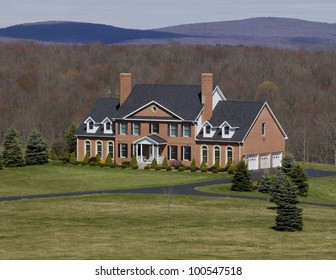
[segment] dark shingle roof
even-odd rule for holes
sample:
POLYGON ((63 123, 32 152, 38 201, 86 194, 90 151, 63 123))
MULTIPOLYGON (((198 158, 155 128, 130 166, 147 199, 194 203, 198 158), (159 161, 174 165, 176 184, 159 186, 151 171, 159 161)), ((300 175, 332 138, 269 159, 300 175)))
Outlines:
POLYGON ((87 133, 86 129, 88 128, 84 122, 87 118, 91 117, 95 122, 100 123, 106 118, 109 118, 112 122, 112 120, 116 115, 117 110, 119 102, 119 98, 99 98, 89 113, 79 127, 76 133, 76 135, 85 135, 90 136, 103 135, 107 136, 108 135, 104 134, 104 130, 103 125, 102 126, 101 124, 96 133, 87 133))
POLYGON ((212 138, 206 137, 203 136, 203 130, 197 135, 197 140, 211 140, 227 142, 238 142, 243 141, 248 131, 265 103, 258 101, 220 101, 216 106, 213 111, 212 118, 208 121, 212 126, 217 127, 226 121, 230 126, 234 127, 238 127, 234 134, 231 138, 222 138, 222 130, 218 128, 215 134, 212 138))
POLYGON ((201 87, 198 85, 167 85, 145 84, 139 84, 134 86, 130 95, 122 106, 118 112, 118 118, 122 118, 130 114, 140 108, 153 101, 163 106, 185 120, 195 120, 202 108, 201 99, 201 87))

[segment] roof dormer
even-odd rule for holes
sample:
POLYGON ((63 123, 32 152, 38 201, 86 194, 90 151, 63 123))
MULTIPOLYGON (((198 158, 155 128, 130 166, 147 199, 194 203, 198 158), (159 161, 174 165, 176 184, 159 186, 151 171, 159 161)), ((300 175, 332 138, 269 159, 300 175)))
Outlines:
POLYGON ((210 122, 207 121, 202 125, 203 129, 203 136, 206 137, 213 137, 216 131, 216 128, 212 126, 210 122))
POLYGON ((94 133, 98 130, 99 126, 99 123, 97 123, 90 117, 88 118, 83 122, 86 124, 87 128, 87 132, 90 133, 94 133))
POLYGON ((230 125, 227 121, 224 121, 220 126, 220 127, 222 131, 222 138, 232 138, 232 137, 237 129, 238 129, 238 127, 234 127, 230 125))
POLYGON ((113 134, 113 123, 109 118, 105 118, 102 122, 102 123, 104 126, 104 133, 107 134, 113 134))

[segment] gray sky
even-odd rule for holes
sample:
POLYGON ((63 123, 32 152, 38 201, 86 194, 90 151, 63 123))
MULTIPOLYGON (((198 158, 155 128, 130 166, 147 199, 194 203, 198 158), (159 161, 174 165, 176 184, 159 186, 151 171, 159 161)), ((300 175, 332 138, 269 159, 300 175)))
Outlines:
POLYGON ((73 21, 99 23, 128 28, 149 29, 189 23, 221 21, 251 18, 254 17, 285 17, 332 23, 336 23, 336 0, 0 0, 0 28, 18 24, 53 20, 62 21, 73 21))

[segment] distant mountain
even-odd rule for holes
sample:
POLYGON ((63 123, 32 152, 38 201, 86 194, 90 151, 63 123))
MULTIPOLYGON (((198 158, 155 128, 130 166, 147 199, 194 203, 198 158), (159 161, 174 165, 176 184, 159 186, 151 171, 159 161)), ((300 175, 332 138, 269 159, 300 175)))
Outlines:
POLYGON ((100 24, 69 22, 42 22, 38 23, 17 25, 6 28, 0 29, 0 37, 8 39, 18 39, 33 40, 45 42, 65 43, 86 44, 86 43, 99 42, 107 44, 117 44, 135 40, 147 40, 156 39, 154 40, 167 39, 169 40, 177 38, 188 37, 188 35, 177 34, 161 31, 126 29, 100 24))
POLYGON ((161 44, 170 43, 220 45, 236 45, 259 46, 286 48, 296 48, 302 46, 310 48, 315 48, 336 47, 336 24, 332 24, 307 21, 295 19, 265 17, 267 18, 255 18, 242 20, 189 24, 167 27, 159 29, 147 30, 126 29, 117 27, 99 24, 67 22, 48 22, 18 25, 0 29, 0 37, 7 40, 19 39, 34 40, 46 42, 73 43, 82 44, 94 42, 101 42, 107 44, 161 44))

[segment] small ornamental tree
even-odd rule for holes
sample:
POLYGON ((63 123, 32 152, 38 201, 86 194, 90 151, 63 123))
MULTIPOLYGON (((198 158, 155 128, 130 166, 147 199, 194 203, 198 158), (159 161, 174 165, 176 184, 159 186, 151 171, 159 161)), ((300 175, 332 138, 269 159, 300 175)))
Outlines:
POLYGON ((77 147, 77 140, 75 134, 76 130, 77 132, 77 128, 76 124, 71 124, 71 125, 68 131, 65 136, 66 144, 66 149, 70 155, 73 151, 74 152, 76 153, 77 147))
POLYGON ((290 174, 294 168, 296 164, 295 160, 293 155, 289 153, 286 153, 283 159, 282 158, 282 163, 281 170, 284 175, 290 176, 290 174))
POLYGON ((169 165, 168 161, 166 157, 164 157, 164 159, 162 163, 162 168, 166 169, 169 165))
POLYGON ((294 185, 297 186, 298 190, 298 195, 304 197, 306 197, 308 194, 308 190, 309 186, 307 182, 308 181, 308 177, 307 176, 299 164, 296 164, 290 174, 290 177, 294 185))
POLYGON ((156 158, 155 157, 152 161, 151 166, 151 168, 155 169, 159 166, 158 165, 156 158))
POLYGON ((89 164, 89 160, 90 158, 88 153, 86 153, 84 158, 81 163, 83 165, 88 165, 89 164))
POLYGON ((70 154, 69 163, 74 165, 78 164, 75 152, 73 152, 70 154))
POLYGON ((131 159, 130 166, 131 164, 132 169, 137 169, 138 168, 138 164, 137 159, 135 154, 134 153, 131 159))
POLYGON ((5 136, 4 143, 3 145, 4 149, 2 157, 3 157, 3 165, 6 167, 20 167, 25 166, 25 162, 21 143, 19 134, 17 130, 13 128, 11 128, 6 132, 5 136))
POLYGON ((231 190, 234 191, 252 191, 252 187, 251 174, 248 169, 247 165, 243 159, 236 164, 235 169, 235 173, 232 181, 231 190))
POLYGON ((47 144, 43 138, 41 133, 37 130, 33 130, 29 136, 27 145, 26 150, 25 158, 27 166, 28 165, 38 165, 47 163, 49 155, 48 156, 47 144))
POLYGON ((277 205, 276 209, 277 213, 277 216, 275 220, 276 224, 275 229, 281 231, 301 231, 303 227, 302 216, 302 210, 296 206, 299 202, 297 198, 297 187, 293 185, 293 184, 289 178, 280 172, 277 176, 273 185, 270 192, 271 196, 271 201, 277 205))

